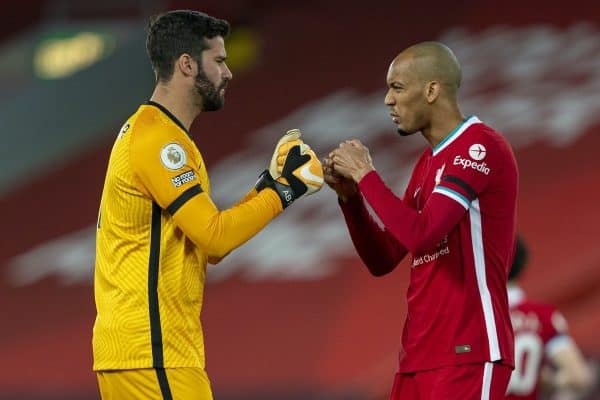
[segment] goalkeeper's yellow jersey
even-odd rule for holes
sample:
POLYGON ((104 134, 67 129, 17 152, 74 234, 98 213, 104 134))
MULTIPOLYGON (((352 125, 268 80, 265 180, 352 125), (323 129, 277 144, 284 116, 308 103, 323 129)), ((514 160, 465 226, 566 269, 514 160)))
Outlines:
POLYGON ((273 190, 264 190, 258 193, 253 189, 238 205, 220 212, 210 199, 210 183, 201 154, 184 127, 168 110, 156 103, 148 102, 129 118, 118 135, 111 152, 98 217, 94 287, 97 312, 93 333, 94 370, 189 367, 205 367, 203 333, 200 319, 207 262, 215 263, 232 250, 245 242, 282 211, 281 201, 273 190))

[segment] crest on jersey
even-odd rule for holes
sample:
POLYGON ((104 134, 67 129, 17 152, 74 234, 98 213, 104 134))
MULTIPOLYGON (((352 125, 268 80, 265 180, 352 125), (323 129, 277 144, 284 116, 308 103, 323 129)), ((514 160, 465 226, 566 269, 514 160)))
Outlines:
POLYGON ((441 168, 439 168, 436 172, 435 180, 435 184, 438 185, 441 183, 442 176, 445 168, 445 164, 443 164, 441 168))
POLYGON ((172 170, 177 170, 183 167, 186 163, 187 159, 187 155, 182 146, 177 143, 169 143, 161 149, 160 156, 162 162, 165 167, 172 170))
POLYGON ((478 161, 483 160, 486 156, 486 148, 481 144, 476 143, 476 144, 471 145, 469 149, 469 156, 474 160, 478 161))

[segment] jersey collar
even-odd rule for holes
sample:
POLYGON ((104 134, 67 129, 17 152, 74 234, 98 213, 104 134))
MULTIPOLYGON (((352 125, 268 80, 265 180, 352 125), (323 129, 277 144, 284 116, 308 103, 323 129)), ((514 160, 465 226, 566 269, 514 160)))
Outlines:
POLYGON ((467 117, 455 128, 439 143, 432 149, 432 155, 435 156, 440 152, 447 147, 472 125, 481 122, 475 115, 467 117))
POLYGON ((166 115, 190 137, 191 137, 190 133, 189 132, 184 126, 179 119, 172 114, 169 110, 162 105, 158 103, 151 100, 149 100, 144 104, 149 105, 156 107, 166 115))

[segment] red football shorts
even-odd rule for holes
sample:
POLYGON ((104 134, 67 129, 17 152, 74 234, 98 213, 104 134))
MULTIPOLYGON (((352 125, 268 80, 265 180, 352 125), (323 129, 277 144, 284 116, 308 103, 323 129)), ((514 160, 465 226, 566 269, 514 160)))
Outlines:
POLYGON ((440 368, 432 370, 413 373, 396 373, 390 399, 391 400, 500 400, 505 398, 505 394, 512 371, 510 367, 501 364, 488 362, 483 364, 465 364, 440 368))

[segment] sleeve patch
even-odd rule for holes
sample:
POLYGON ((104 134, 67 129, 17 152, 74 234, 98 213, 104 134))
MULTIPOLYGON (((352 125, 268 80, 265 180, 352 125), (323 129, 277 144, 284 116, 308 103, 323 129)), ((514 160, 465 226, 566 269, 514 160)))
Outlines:
POLYGON ((469 156, 474 160, 479 161, 483 160, 486 156, 486 151, 487 153, 486 147, 481 144, 478 143, 471 145, 469 149, 469 156))
POLYGON ((196 176, 194 171, 193 170, 189 170, 182 173, 181 174, 171 178, 171 181, 174 187, 179 187, 196 179, 196 176))
POLYGON ((181 168, 186 164, 187 160, 187 156, 185 151, 181 145, 177 143, 169 143, 162 148, 160 152, 160 158, 163 165, 168 169, 173 170, 177 170, 181 168))
MULTIPOLYGON (((489 175, 491 171, 490 167, 484 161, 482 162, 475 161, 465 158, 461 157, 460 155, 456 155, 453 161, 453 165, 459 166, 464 170, 468 169, 472 169, 477 171, 485 175, 489 175)), ((468 151, 471 153, 471 150, 468 151)))

